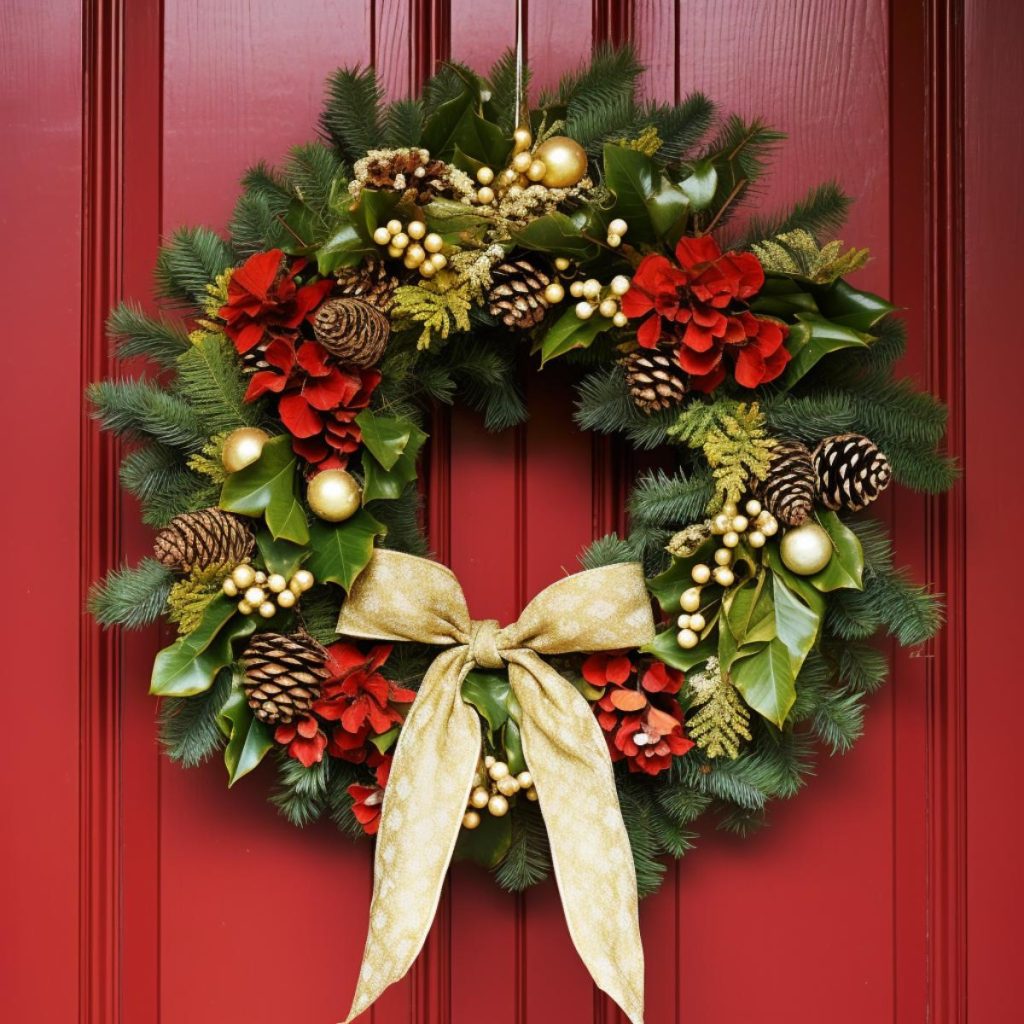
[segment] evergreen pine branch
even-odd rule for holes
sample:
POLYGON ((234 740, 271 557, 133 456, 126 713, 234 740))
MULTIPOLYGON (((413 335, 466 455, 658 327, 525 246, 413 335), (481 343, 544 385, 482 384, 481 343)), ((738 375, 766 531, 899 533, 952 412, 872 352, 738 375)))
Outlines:
POLYGON ((458 338, 443 349, 438 358, 455 386, 455 395, 473 409, 483 414, 486 429, 494 431, 504 430, 525 420, 527 413, 514 368, 512 351, 481 338, 458 338))
POLYGON ((338 187, 338 180, 342 173, 343 167, 335 151, 320 142, 314 142, 293 147, 285 164, 285 174, 294 197, 299 199, 321 219, 325 216, 338 187))
POLYGON ((184 698, 165 698, 160 702, 159 717, 159 731, 161 744, 170 758, 185 767, 195 767, 209 759, 223 745, 224 737, 218 725, 218 714, 230 695, 232 674, 228 668, 219 672, 213 686, 201 694, 184 698))
POLYGON ((551 870, 550 852, 546 829, 537 805, 520 800, 513 808, 511 820, 512 832, 511 844, 505 856, 495 870, 496 881, 504 890, 517 892, 524 890, 548 877, 551 870))
POLYGON ((659 574, 666 569, 669 563, 669 556, 665 548, 675 531, 646 525, 642 523, 632 524, 628 538, 628 543, 635 553, 635 557, 643 564, 646 575, 650 576, 659 574))
POLYGON ((136 567, 123 566, 110 572, 103 581, 94 585, 89 595, 88 606, 90 612, 103 627, 118 625, 133 629, 142 627, 156 620, 164 611, 173 580, 170 570, 152 558, 143 558, 136 567))
POLYGON ((155 273, 158 291, 161 296, 175 302, 202 310, 208 297, 207 286, 235 262, 234 253, 225 241, 207 228, 179 228, 161 249, 158 255, 155 273))
POLYGON ((749 248, 751 244, 793 231, 802 230, 809 232, 819 243, 843 226, 847 218, 852 199, 834 181, 816 185, 785 214, 751 217, 742 239, 733 244, 740 248, 749 248))
MULTIPOLYGON (((515 122, 516 105, 516 57, 514 48, 508 48, 491 68, 489 76, 490 91, 491 95, 487 108, 489 119, 495 123, 507 134, 511 134, 517 126, 515 122)), ((524 112, 528 107, 527 98, 531 75, 528 67, 524 67, 522 78, 523 100, 521 107, 524 112)))
POLYGON ((320 121, 322 130, 334 143, 342 157, 352 164, 370 150, 380 148, 384 135, 381 107, 383 92, 374 69, 369 67, 362 70, 342 68, 332 73, 327 84, 327 99, 320 121))
POLYGON ((823 655, 822 650, 825 646, 824 641, 820 646, 809 653, 799 674, 796 685, 796 699, 790 711, 787 721, 796 724, 812 718, 829 690, 835 686, 834 668, 823 655))
POLYGON ((584 570, 606 567, 610 565, 635 561, 636 557, 635 551, 629 541, 618 537, 614 532, 594 541, 584 550, 579 559, 581 565, 584 570))
POLYGON ((277 212, 284 212, 296 196, 285 174, 263 161, 261 161, 247 169, 243 175, 241 183, 244 192, 251 196, 256 196, 266 201, 270 208, 277 212))
POLYGON ((406 99, 393 102, 386 108, 384 116, 384 144, 389 147, 396 148, 416 147, 422 134, 424 117, 422 105, 418 99, 406 99))
POLYGON ((219 496, 219 489, 214 483, 191 472, 187 472, 176 476, 168 487, 152 493, 142 504, 142 521, 145 525, 157 528, 163 528, 176 516, 182 513, 201 510, 217 503, 219 496))
POLYGON ((177 393, 187 400, 207 437, 227 432, 243 426, 256 426, 261 420, 260 405, 244 401, 247 384, 241 361, 229 340, 224 335, 208 334, 196 342, 178 361, 177 393))
MULTIPOLYGON (((684 825, 694 821, 706 811, 712 802, 712 798, 708 794, 692 788, 684 782, 672 777, 654 790, 654 796, 661 808, 679 824, 684 825)), ((673 772, 674 777, 678 773, 673 772)))
POLYGON ((206 437, 195 411, 181 398, 146 380, 122 379, 96 382, 87 389, 88 400, 93 406, 92 414, 101 424, 103 428, 129 439, 143 440, 150 439, 184 451, 194 451, 201 447, 206 437))
POLYGON ((714 119, 714 103, 702 93, 694 92, 685 97, 681 104, 650 104, 643 109, 644 118, 657 129, 662 145, 654 157, 661 164, 678 163, 684 160, 710 128, 714 119))
POLYGON ((541 107, 558 106, 566 108, 566 124, 569 136, 581 141, 574 128, 579 119, 596 110, 615 106, 624 100, 633 101, 640 76, 644 70, 631 45, 617 47, 602 45, 595 50, 589 62, 582 64, 563 76, 554 92, 541 95, 541 107))
POLYGON ((328 645, 338 640, 336 629, 341 607, 341 596, 332 588, 325 586, 319 586, 303 595, 299 610, 303 626, 308 633, 321 644, 328 645))
POLYGON ((113 342, 116 356, 122 359, 146 357, 165 369, 173 366, 177 357, 189 347, 188 335, 181 326, 162 318, 152 318, 143 313, 141 306, 132 302, 121 302, 111 313, 107 321, 106 329, 113 342))
POLYGON ((347 791, 348 786, 361 781, 365 783, 361 776, 358 766, 336 759, 333 764, 327 784, 327 804, 331 819, 341 832, 353 838, 358 838, 364 835, 362 827, 352 812, 352 800, 347 791))
POLYGON ((660 804, 655 801, 650 803, 650 832, 658 847, 666 853, 677 859, 693 848, 696 833, 683 828, 677 820, 663 810, 660 804))
POLYGON ((639 897, 654 893, 660 886, 666 869, 664 864, 658 859, 661 849, 651 830, 651 804, 636 782, 619 773, 618 778, 618 788, 620 807, 633 855, 639 897))
POLYGON ((861 736, 864 730, 864 708, 861 694, 854 692, 835 692, 825 696, 818 708, 813 721, 813 731, 820 741, 830 747, 832 754, 846 753, 861 736))
POLYGON ((766 814, 764 809, 750 809, 738 807, 731 809, 722 815, 716 826, 719 830, 731 833, 741 838, 747 838, 766 825, 766 814))
POLYGON ((375 501, 369 504, 368 511, 388 529, 381 543, 382 547, 406 552, 424 557, 428 552, 428 545, 421 526, 422 501, 417 484, 413 481, 397 499, 375 501))
POLYGON ((718 183, 713 201, 704 213, 703 230, 709 231, 716 226, 723 225, 752 191, 763 174, 772 155, 785 134, 772 129, 758 119, 748 122, 732 114, 702 156, 713 161, 718 173, 718 183))
POLYGON ((633 446, 645 451, 655 448, 666 442, 669 427, 673 425, 678 415, 676 410, 665 410, 646 416, 638 410, 629 395, 621 368, 616 366, 587 375, 579 385, 576 412, 574 418, 581 430, 607 434, 622 433, 633 446))
POLYGON ((835 655, 840 679, 851 693, 872 693, 883 685, 888 675, 889 669, 888 660, 883 652, 867 644, 854 642, 849 642, 825 648, 835 655))
POLYGON ((452 61, 447 61, 440 66, 437 71, 425 84, 422 94, 422 101, 424 117, 429 118, 444 104, 465 94, 470 83, 479 80, 473 71, 465 65, 452 61))
POLYGON ((233 244, 240 257, 245 258, 273 247, 281 229, 280 217, 266 197, 253 193, 244 193, 239 198, 234 208, 229 226, 233 244))
POLYGON ((278 753, 278 784, 270 796, 270 801, 292 825, 303 827, 319 819, 329 805, 329 787, 332 766, 336 759, 325 757, 308 768, 281 749, 278 753))
POLYGON ((209 483, 190 471, 182 462, 179 453, 160 444, 146 444, 128 453, 122 461, 120 469, 120 480, 123 487, 138 498, 146 506, 153 502, 163 505, 172 496, 176 503, 189 500, 192 495, 206 495, 209 483))
POLYGON ((847 590, 840 590, 833 593, 827 608, 825 623, 828 633, 842 641, 865 640, 873 636, 881 626, 879 615, 870 598, 863 592, 847 590))
POLYGON ((890 635, 894 637, 901 646, 911 646, 921 644, 935 635, 942 626, 944 617, 941 599, 928 591, 926 587, 915 584, 909 579, 905 570, 894 570, 887 573, 874 574, 866 581, 864 596, 872 601, 875 613, 890 635))
POLYGON ((711 476, 705 471, 698 470, 688 474, 680 468, 671 477, 661 469, 647 471, 639 477, 629 497, 629 513, 633 523, 676 530, 703 518, 705 510, 714 492, 711 476))

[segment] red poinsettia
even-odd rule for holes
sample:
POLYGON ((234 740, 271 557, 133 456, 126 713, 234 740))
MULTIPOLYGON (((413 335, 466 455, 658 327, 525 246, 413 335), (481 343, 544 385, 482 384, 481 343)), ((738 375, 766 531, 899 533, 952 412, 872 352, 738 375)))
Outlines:
POLYGON ((391 768, 392 758, 388 755, 382 755, 375 769, 375 785, 369 786, 354 784, 347 787, 347 791, 353 802, 352 810, 353 814, 367 835, 375 835, 379 828, 383 799, 391 768))
POLYGON ((369 741, 371 736, 385 733, 403 721, 404 712, 394 705, 410 704, 415 698, 415 692, 386 679, 379 671, 391 652, 391 645, 376 645, 366 655, 354 644, 339 642, 327 648, 328 657, 326 663, 330 676, 323 686, 321 697, 313 705, 313 711, 323 720, 336 723, 329 740, 328 751, 331 755, 355 763, 361 763, 374 755, 375 750, 369 741))
POLYGON ((727 362, 732 364, 735 379, 742 387, 753 388, 777 378, 783 371, 791 355, 783 346, 789 330, 781 321, 752 314, 746 304, 764 285, 764 271, 755 254, 742 252, 722 253, 711 235, 697 238, 682 237, 675 248, 676 264, 661 254, 648 255, 641 261, 622 300, 622 311, 628 318, 645 318, 637 333, 638 344, 649 349, 665 343, 675 346, 678 363, 691 377, 691 386, 697 391, 710 392, 725 380, 727 362))
POLYGON ((280 248, 254 254, 232 273, 228 286, 228 301, 219 311, 219 315, 226 323, 225 331, 233 341, 239 353, 244 353, 263 343, 269 343, 276 339, 290 342, 299 326, 320 304, 334 286, 329 278, 305 285, 296 284, 295 278, 306 266, 306 260, 298 260, 288 265, 280 248))
POLYGON ((281 725, 276 728, 274 737, 277 742, 287 746, 287 751, 290 756, 298 760, 307 768, 322 761, 328 741, 316 718, 312 715, 308 715, 287 725, 281 725))
POLYGON ((656 660, 637 668, 627 656, 620 654, 599 654, 588 657, 583 666, 583 676, 593 686, 606 688, 598 703, 598 722, 606 733, 612 761, 627 760, 630 771, 655 775, 668 768, 673 757, 687 753, 694 745, 683 733, 684 716, 678 701, 674 699, 684 681, 684 674, 656 660))

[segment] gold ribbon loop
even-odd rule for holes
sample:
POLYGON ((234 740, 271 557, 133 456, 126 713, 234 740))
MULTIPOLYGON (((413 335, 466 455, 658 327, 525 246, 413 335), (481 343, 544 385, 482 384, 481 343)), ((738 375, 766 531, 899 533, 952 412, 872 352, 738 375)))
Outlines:
POLYGON ((639 647, 653 639, 655 627, 640 565, 629 563, 591 570, 558 581, 530 601, 517 622, 502 629, 495 620, 472 621, 458 579, 444 565, 401 553, 378 549, 343 604, 337 632, 366 639, 416 642, 445 646, 427 671, 400 734, 382 807, 368 935, 353 1005, 345 1024, 367 1009, 387 987, 405 975, 423 945, 433 920, 469 796, 481 749, 480 719, 461 697, 462 681, 475 665, 493 669, 507 664, 511 688, 522 710, 520 722, 524 755, 534 779, 548 834, 554 870, 572 940, 597 985, 619 1004, 634 1024, 643 1020, 643 956, 638 924, 637 892, 632 856, 617 797, 612 767, 603 735, 587 700, 540 656, 639 647))

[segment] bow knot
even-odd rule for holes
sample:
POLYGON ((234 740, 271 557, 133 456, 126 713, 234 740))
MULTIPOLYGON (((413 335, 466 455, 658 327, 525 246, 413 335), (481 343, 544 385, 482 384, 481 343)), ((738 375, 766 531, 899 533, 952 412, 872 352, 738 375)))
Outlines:
POLYGON ((482 753, 479 715, 461 699, 462 682, 475 665, 491 670, 507 666, 510 690, 515 698, 524 759, 533 777, 548 835, 552 863, 572 940, 598 986, 616 1000, 634 1024, 643 1024, 643 958, 638 925, 636 879, 605 738, 585 697, 544 660, 544 656, 639 647, 654 639, 654 624, 641 566, 634 563, 607 566, 558 580, 531 601, 514 624, 501 628, 494 619, 472 620, 458 579, 445 566, 414 556, 378 549, 351 589, 338 621, 338 633, 374 640, 412 641, 443 646, 425 675, 400 732, 384 797, 377 840, 369 933, 349 1021, 369 1007, 378 995, 407 972, 427 937, 482 753))

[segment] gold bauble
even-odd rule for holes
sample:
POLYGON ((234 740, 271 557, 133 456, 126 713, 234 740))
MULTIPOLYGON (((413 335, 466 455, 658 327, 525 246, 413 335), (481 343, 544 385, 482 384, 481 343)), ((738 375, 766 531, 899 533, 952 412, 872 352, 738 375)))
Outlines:
POLYGON ((230 433, 225 440, 222 452, 222 462, 227 473, 235 473, 256 462, 261 456, 264 445, 269 439, 269 435, 261 429, 252 427, 238 428, 230 433))
POLYGON ((475 829, 480 825, 481 819, 479 814, 475 811, 466 811, 462 820, 463 827, 470 830, 475 829))
POLYGON ((573 139, 563 136, 553 136, 538 146, 533 155, 535 159, 543 162, 547 168, 541 183, 548 188, 569 188, 577 184, 587 172, 588 160, 585 150, 573 139))
POLYGON ((481 786, 479 786, 472 791, 470 799, 470 803, 473 808, 482 809, 488 805, 490 795, 487 789, 481 786))
POLYGON ((833 551, 832 542, 827 532, 815 522, 806 522, 800 526, 786 531, 780 543, 780 553, 784 565, 793 572, 799 575, 813 575, 826 567, 831 559, 833 551))
POLYGON ((346 470, 332 469, 318 473, 309 483, 307 489, 307 501, 315 515, 328 522, 340 522, 349 518, 359 509, 361 500, 361 491, 357 482, 346 470))
POLYGON ((495 817, 501 817, 507 814, 509 809, 509 804, 507 798, 501 794, 495 794, 490 797, 488 804, 488 810, 491 815, 495 817))

